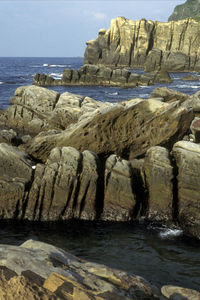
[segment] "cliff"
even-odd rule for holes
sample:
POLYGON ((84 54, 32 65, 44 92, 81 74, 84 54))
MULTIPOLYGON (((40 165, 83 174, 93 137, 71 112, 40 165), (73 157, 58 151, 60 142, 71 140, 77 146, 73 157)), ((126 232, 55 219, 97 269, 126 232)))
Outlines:
POLYGON ((136 21, 127 19, 123 17, 119 17, 110 21, 111 23, 109 30, 100 29, 98 36, 95 40, 88 41, 85 53, 84 64, 101 64, 109 66, 123 66, 137 68, 144 67, 146 71, 151 71, 162 68, 171 71, 190 71, 195 70, 200 71, 200 23, 192 19, 188 19, 175 22, 174 21, 166 23, 142 19, 136 21))
POLYGON ((170 17, 169 17, 168 21, 175 21, 184 19, 189 18, 195 18, 195 19, 200 17, 200 1, 198 0, 188 0, 183 4, 179 5, 175 7, 174 11, 170 17))

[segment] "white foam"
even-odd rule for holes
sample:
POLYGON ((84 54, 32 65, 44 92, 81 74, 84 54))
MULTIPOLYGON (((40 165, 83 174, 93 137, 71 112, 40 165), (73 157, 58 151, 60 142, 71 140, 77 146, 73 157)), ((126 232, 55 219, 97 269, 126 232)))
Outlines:
POLYGON ((120 93, 116 92, 112 92, 114 93, 107 93, 110 95, 118 95, 120 93))
POLYGON ((52 67, 69 67, 71 65, 52 65, 50 64, 47 66, 52 67))
POLYGON ((176 87, 181 88, 187 88, 191 86, 187 85, 179 85, 176 87))
POLYGON ((43 64, 44 67, 45 65, 45 67, 50 65, 48 64, 43 64))
POLYGON ((200 88, 200 86, 196 86, 192 85, 193 86, 189 86, 194 89, 200 88))
POLYGON ((55 79, 61 79, 62 78, 62 74, 56 73, 50 73, 52 74, 48 74, 55 79))
POLYGON ((32 169, 36 169, 36 168, 35 164, 33 167, 32 165, 32 169))
POLYGON ((161 232, 159 234, 160 237, 164 239, 167 238, 176 237, 182 235, 183 231, 180 229, 173 229, 167 228, 165 229, 161 232))
POLYGON ((3 84, 5 82, 0 82, 0 84, 3 84))

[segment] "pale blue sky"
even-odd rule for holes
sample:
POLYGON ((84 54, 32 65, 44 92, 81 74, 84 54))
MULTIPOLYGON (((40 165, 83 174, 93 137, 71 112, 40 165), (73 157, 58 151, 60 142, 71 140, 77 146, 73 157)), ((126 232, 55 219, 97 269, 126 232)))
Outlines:
POLYGON ((37 56, 68 57, 83 56, 85 48, 85 41, 96 38, 99 28, 109 28, 111 19, 121 16, 135 20, 143 18, 162 21, 166 22, 176 5, 184 3, 186 0, 123 0, 112 0, 98 1, 92 0, 88 1, 82 0, 78 1, 74 0, 26 0, 22 1, 14 0, 0 0, 0 56, 37 56))

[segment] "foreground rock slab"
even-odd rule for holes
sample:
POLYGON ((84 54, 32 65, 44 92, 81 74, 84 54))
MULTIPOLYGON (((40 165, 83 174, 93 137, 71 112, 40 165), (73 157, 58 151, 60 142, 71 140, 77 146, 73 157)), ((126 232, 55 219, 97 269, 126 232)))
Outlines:
POLYGON ((130 275, 126 272, 110 268, 99 264, 88 262, 71 255, 64 251, 51 245, 36 241, 28 240, 20 246, 16 246, 0 245, 0 265, 9 269, 4 270, 4 281, 0 280, 0 295, 5 295, 5 288, 7 288, 7 292, 10 296, 10 300, 14 299, 14 292, 18 295, 21 291, 22 297, 17 299, 32 299, 64 299, 81 300, 86 299, 90 300, 131 299, 159 299, 160 293, 159 289, 153 286, 144 279, 135 275, 130 275), (46 289, 46 295, 44 292, 46 289))

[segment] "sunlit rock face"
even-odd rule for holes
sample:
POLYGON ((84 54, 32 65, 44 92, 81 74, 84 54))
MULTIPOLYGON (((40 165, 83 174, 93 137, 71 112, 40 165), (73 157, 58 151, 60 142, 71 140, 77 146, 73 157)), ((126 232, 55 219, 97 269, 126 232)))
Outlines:
POLYGON ((123 17, 119 17, 110 21, 112 22, 109 29, 104 31, 100 30, 97 38, 87 42, 84 64, 101 64, 109 66, 119 66, 140 67, 144 67, 146 71, 154 70, 160 68, 173 71, 200 70, 200 64, 199 57, 200 37, 199 33, 200 27, 200 23, 192 19, 187 19, 174 22, 163 23, 163 22, 147 20, 144 19, 135 21, 133 20, 129 20, 123 17))

